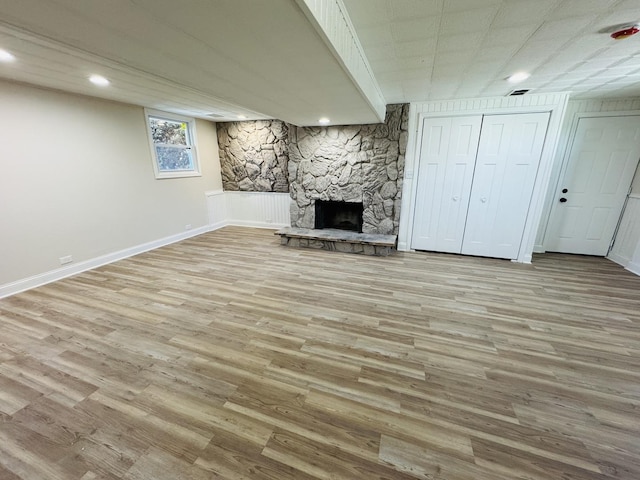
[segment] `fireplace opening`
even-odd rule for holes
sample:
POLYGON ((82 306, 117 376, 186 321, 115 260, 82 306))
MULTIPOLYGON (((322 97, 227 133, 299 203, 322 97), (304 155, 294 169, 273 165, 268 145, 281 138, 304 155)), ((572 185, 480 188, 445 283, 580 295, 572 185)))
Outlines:
POLYGON ((315 203, 315 229, 321 229, 330 228, 353 231, 362 233, 363 213, 363 203, 348 202, 328 201, 317 200, 315 203))

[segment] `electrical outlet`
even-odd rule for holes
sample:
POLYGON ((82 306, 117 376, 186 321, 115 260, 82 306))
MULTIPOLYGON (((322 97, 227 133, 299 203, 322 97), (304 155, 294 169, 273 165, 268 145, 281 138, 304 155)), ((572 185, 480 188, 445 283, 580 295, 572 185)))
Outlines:
POLYGON ((74 262, 73 261, 72 255, 67 255, 69 256, 64 256, 59 258, 60 264, 63 265, 70 263, 74 262))
POLYGON ((192 225, 190 224, 186 224, 185 226, 185 230, 190 230, 192 229, 192 225))

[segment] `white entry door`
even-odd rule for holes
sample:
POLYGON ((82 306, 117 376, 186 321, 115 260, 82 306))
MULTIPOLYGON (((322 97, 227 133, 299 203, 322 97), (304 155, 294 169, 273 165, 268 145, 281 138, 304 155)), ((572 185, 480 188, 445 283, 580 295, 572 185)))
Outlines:
POLYGON ((545 248, 549 251, 603 256, 607 254, 627 194, 640 156, 640 116, 622 116, 618 117, 589 117, 579 119, 575 137, 556 194, 545 239, 545 248))
POLYGON ((485 116, 483 121, 461 254, 465 254, 510 259, 517 259, 531 200, 548 124, 549 112, 541 113, 485 116))
POLYGON ((428 118, 424 120, 418 170, 416 205, 411 245, 413 249, 460 253, 463 237, 480 131, 482 115, 473 116, 438 118, 428 118))

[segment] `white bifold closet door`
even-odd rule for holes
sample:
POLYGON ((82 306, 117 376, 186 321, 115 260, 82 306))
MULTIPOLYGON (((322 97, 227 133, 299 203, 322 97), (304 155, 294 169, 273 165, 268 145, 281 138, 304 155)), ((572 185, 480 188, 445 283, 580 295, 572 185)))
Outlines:
POLYGON ((424 119, 418 178, 418 192, 414 218, 415 217, 411 248, 456 253, 461 251, 474 168, 482 119, 481 115, 461 117, 431 118, 424 119))
POLYGON ((549 112, 529 114, 495 115, 484 117, 475 168, 462 249, 463 254, 512 259, 517 259, 531 200, 549 119, 549 112))
POLYGON ((513 259, 517 259, 533 191, 549 118, 549 113, 430 118, 424 120, 419 165, 414 223, 411 246, 416 249, 513 259))

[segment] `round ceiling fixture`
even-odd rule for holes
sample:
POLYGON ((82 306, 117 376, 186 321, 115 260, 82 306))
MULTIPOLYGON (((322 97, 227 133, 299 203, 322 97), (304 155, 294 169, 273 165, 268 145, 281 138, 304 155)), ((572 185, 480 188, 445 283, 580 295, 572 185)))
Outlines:
POLYGON ((89 81, 94 84, 103 87, 108 86, 111 82, 106 78, 100 75, 94 74, 89 77, 89 81))
POLYGON ((611 33, 610 37, 616 40, 620 40, 625 39, 636 34, 640 31, 640 24, 633 24, 635 25, 628 26, 622 29, 615 32, 611 33))

